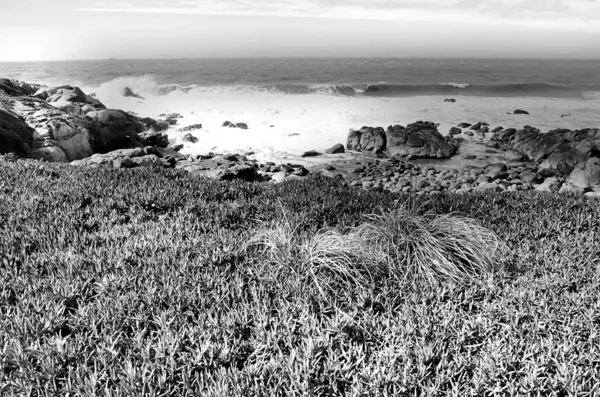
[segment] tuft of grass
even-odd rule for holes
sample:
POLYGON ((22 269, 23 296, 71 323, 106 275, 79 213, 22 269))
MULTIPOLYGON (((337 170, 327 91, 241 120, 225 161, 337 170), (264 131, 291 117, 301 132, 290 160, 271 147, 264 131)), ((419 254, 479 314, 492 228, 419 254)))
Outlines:
POLYGON ((344 234, 332 229, 325 229, 308 236, 300 234, 298 224, 293 223, 285 213, 281 220, 273 222, 259 229, 243 248, 256 246, 264 259, 262 273, 279 278, 286 273, 304 276, 304 281, 312 283, 320 291, 346 286, 369 286, 375 283, 393 281, 402 283, 420 281, 432 284, 448 281, 464 284, 478 281, 498 271, 501 267, 500 255, 506 247, 494 232, 480 225, 475 220, 451 214, 439 215, 430 210, 421 215, 411 198, 394 209, 381 209, 376 213, 364 216, 368 221, 352 228, 344 234))
POLYGON ((351 233, 355 240, 364 242, 374 251, 383 252, 391 275, 410 280, 422 279, 430 283, 447 280, 462 284, 477 281, 486 275, 492 274, 501 269, 501 258, 506 246, 494 232, 480 225, 476 220, 452 214, 437 214, 431 211, 418 215, 403 205, 395 209, 381 210, 376 214, 367 215, 369 222, 362 224, 351 233))

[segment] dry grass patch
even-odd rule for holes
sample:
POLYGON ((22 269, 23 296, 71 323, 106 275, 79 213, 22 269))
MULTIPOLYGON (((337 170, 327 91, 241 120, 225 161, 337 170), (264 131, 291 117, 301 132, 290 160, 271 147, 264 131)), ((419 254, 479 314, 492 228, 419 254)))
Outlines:
POLYGON ((366 216, 366 222, 344 233, 329 229, 320 231, 313 235, 305 236, 298 232, 298 227, 284 214, 283 218, 260 228, 243 248, 258 247, 261 259, 263 274, 278 278, 287 274, 304 276, 304 281, 312 283, 321 291, 330 288, 338 288, 340 284, 357 286, 386 281, 406 282, 423 281, 433 284, 442 281, 462 283, 474 282, 493 274, 501 268, 501 255, 506 247, 494 232, 479 225, 477 221, 453 214, 439 215, 432 212, 421 214, 408 202, 391 210, 381 210, 377 213, 366 216))

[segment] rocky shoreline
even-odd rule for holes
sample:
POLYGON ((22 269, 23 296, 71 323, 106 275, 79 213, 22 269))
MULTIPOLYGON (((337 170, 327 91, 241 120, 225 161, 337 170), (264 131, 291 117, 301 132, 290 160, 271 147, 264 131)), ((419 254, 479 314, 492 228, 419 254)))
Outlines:
MULTIPOLYGON (((108 109, 97 99, 72 86, 48 87, 0 78, 0 154, 56 162, 70 162, 73 166, 125 168, 148 167, 165 167, 179 169, 220 180, 268 181, 275 183, 302 178, 315 172, 343 180, 351 186, 366 189, 383 189, 395 192, 424 194, 463 193, 478 191, 511 192, 533 190, 544 192, 571 192, 593 197, 600 197, 600 129, 558 130, 544 133, 528 125, 521 129, 497 127, 492 129, 486 122, 457 124, 444 137, 433 122, 421 121, 406 126, 368 127, 350 131, 345 146, 340 143, 327 150, 306 152, 302 158, 279 164, 272 162, 260 163, 252 158, 253 153, 188 155, 179 153, 185 144, 197 140, 192 131, 203 127, 199 124, 181 128, 186 134, 180 143, 171 143, 164 131, 176 124, 181 116, 176 114, 166 115, 161 119, 144 118, 120 110, 108 109), (308 158, 319 158, 318 163, 310 164, 308 158)), ((247 129, 247 124, 224 122, 226 126, 247 129)))

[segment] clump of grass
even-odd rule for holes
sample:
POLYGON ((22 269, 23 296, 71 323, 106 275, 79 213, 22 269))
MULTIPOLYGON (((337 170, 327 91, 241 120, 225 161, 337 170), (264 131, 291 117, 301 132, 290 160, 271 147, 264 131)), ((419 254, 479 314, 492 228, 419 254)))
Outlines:
POLYGON ((355 240, 366 242, 370 249, 379 252, 383 252, 391 275, 405 279, 423 279, 431 283, 446 280, 461 283, 476 281, 485 275, 492 274, 499 269, 501 263, 500 255, 506 246, 494 232, 479 225, 475 220, 453 214, 440 215, 430 211, 421 216, 402 206, 392 210, 382 210, 377 214, 368 215, 369 222, 362 224, 351 233, 355 240))
POLYGON ((262 261, 264 270, 276 277, 286 274, 302 275, 322 292, 328 288, 337 288, 340 284, 358 286, 387 281, 406 282, 423 281, 434 284, 444 280, 463 284, 476 281, 498 270, 501 262, 498 256, 506 247, 494 232, 479 225, 475 220, 451 214, 439 215, 431 211, 419 215, 419 210, 410 199, 393 209, 383 210, 366 216, 367 221, 343 234, 335 230, 327 229, 308 236, 302 236, 298 231, 298 227, 284 214, 281 220, 272 223, 258 230, 245 247, 258 246, 268 261, 262 261))

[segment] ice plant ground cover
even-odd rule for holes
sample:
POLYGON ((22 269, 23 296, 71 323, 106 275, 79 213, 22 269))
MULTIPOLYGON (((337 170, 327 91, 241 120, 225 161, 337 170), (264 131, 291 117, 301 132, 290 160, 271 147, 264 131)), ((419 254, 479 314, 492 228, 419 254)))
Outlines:
POLYGON ((118 170, 86 169, 28 161, 9 162, 0 157, 0 395, 288 395, 442 395, 592 395, 600 393, 600 283, 600 203, 573 195, 485 193, 416 198, 350 188, 337 181, 318 176, 279 185, 210 181, 172 170, 118 170))

